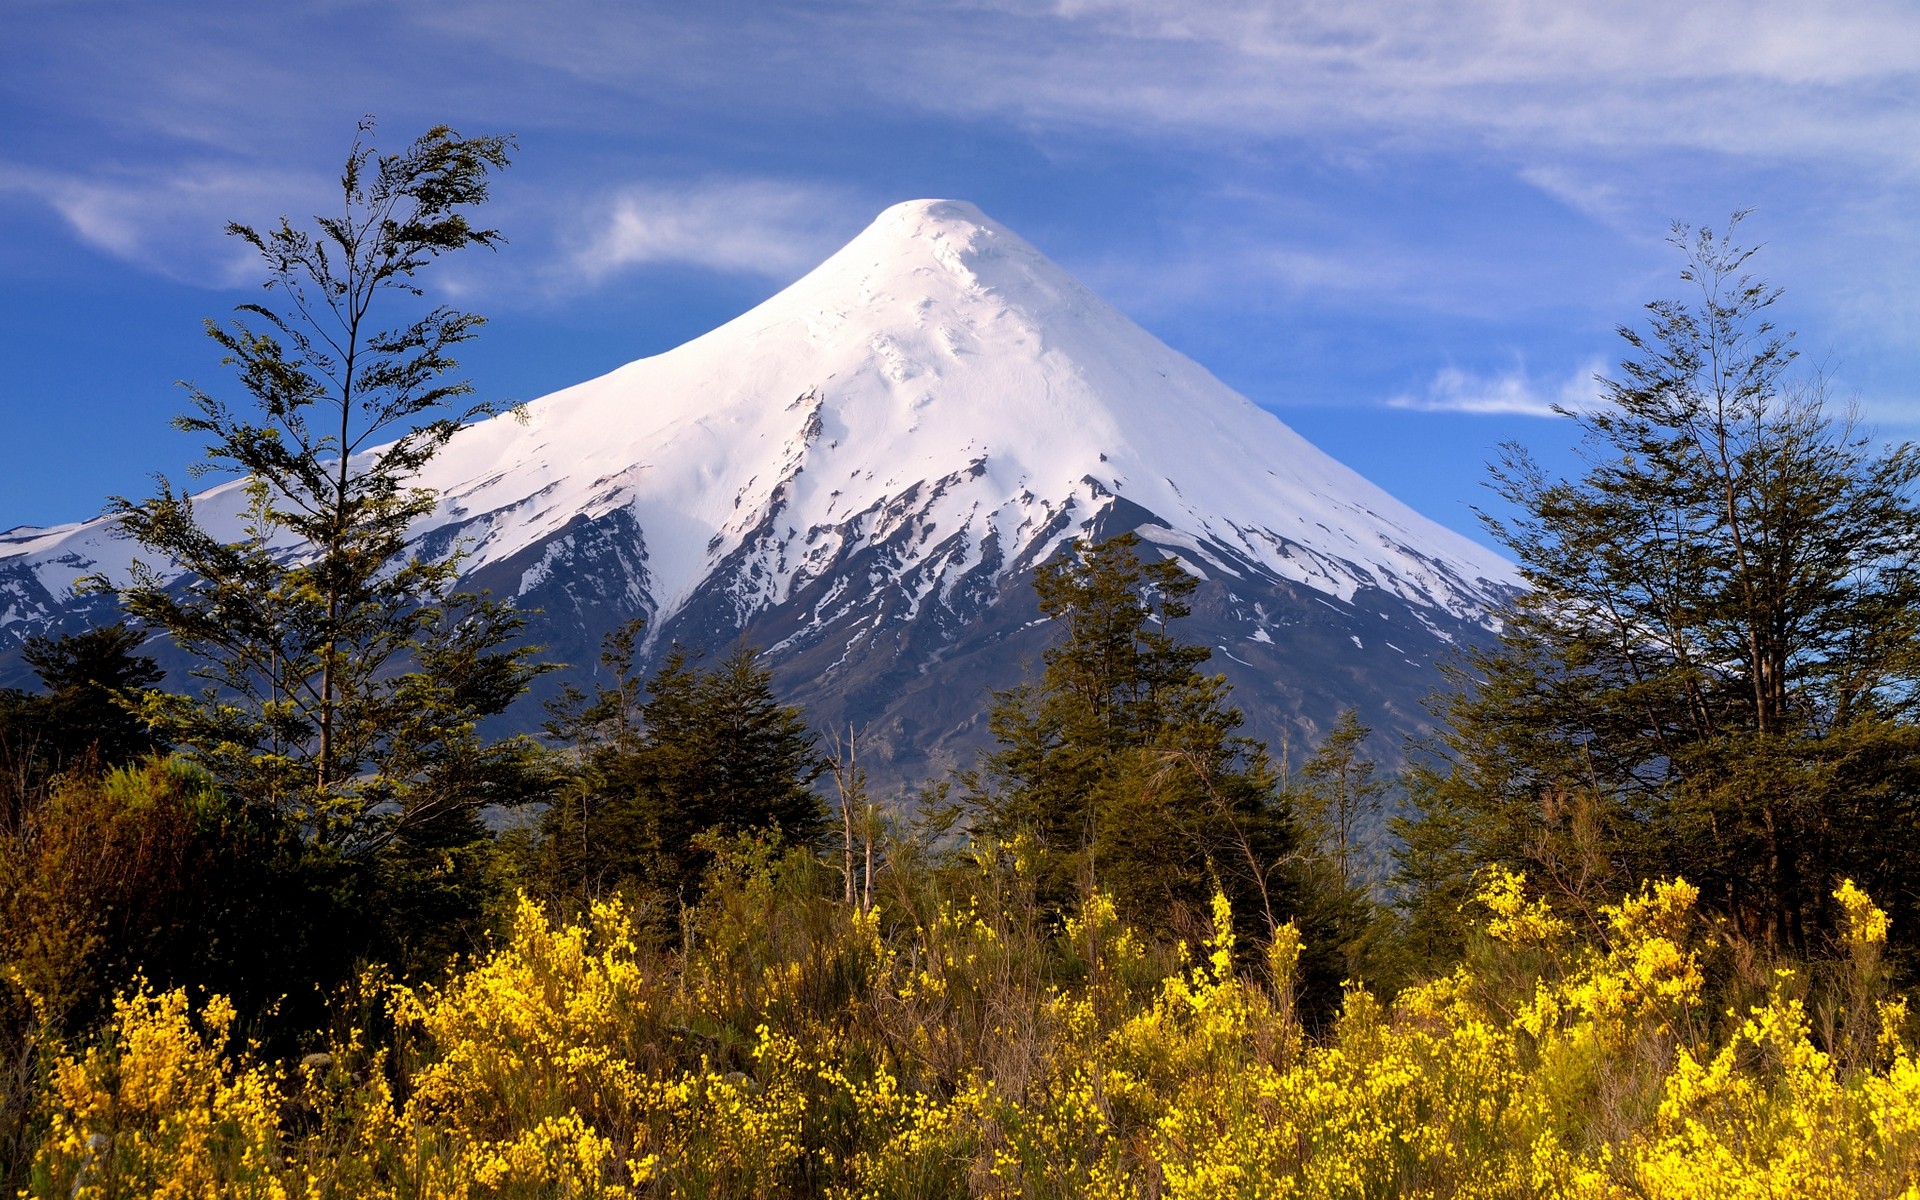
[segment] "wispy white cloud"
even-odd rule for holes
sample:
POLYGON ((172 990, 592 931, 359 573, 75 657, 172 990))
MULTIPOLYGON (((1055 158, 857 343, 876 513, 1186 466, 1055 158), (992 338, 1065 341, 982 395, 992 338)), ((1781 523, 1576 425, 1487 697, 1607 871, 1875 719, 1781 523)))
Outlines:
MULTIPOLYGON (((583 205, 552 196, 515 198, 516 219, 531 227, 537 262, 465 264, 442 280, 451 295, 465 296, 530 283, 553 295, 577 292, 639 267, 669 264, 776 279, 791 278, 817 263, 852 234, 878 207, 841 187, 760 179, 708 179, 696 182, 637 185, 608 192, 583 205)), ((81 242, 106 255, 181 282, 218 287, 238 285, 258 278, 257 256, 224 234, 226 222, 267 223, 286 213, 298 218, 338 188, 322 174, 303 175, 230 163, 208 163, 143 170, 106 167, 89 172, 48 170, 0 160, 0 194, 24 198, 57 216, 81 242)))
POLYGON ((1537 380, 1520 364, 1507 371, 1488 374, 1474 373, 1450 366, 1440 369, 1422 393, 1393 396, 1387 402, 1390 407, 1420 411, 1494 415, 1554 416, 1557 409, 1582 410, 1600 403, 1600 388, 1596 378, 1604 372, 1605 361, 1597 357, 1584 363, 1559 382, 1537 380))
POLYGON ((677 185, 638 185, 622 189, 590 209, 581 219, 574 247, 559 272, 565 277, 592 283, 629 269, 652 265, 679 265, 779 279, 789 278, 811 267, 850 235, 849 214, 868 212, 847 190, 804 183, 746 179, 725 179, 677 185))
POLYGON ((1350 305, 1358 298, 1393 289, 1410 303, 1426 303, 1415 284, 1423 270, 1429 282, 1438 272, 1431 262, 1421 262, 1383 247, 1347 244, 1323 245, 1248 237, 1216 238, 1211 244, 1197 236, 1188 245, 1144 255, 1125 245, 1096 250, 1074 265, 1081 279, 1100 295, 1134 315, 1157 314, 1222 303, 1223 296, 1244 306, 1251 296, 1305 298, 1323 306, 1350 305))
POLYGON ((1006 116, 1034 126, 1101 125, 1132 134, 1218 132, 1238 137, 1364 136, 1392 141, 1462 137, 1523 156, 1534 151, 1696 149, 1775 160, 1783 156, 1920 165, 1920 146, 1908 135, 1920 106, 1910 85, 1920 73, 1920 9, 1897 0, 1811 5, 1795 0, 1707 0, 1677 8, 1660 0, 1574 5, 1558 0, 1440 0, 1412 7, 1400 0, 1248 5, 1242 0, 938 0, 916 5, 860 0, 705 13, 589 0, 559 0, 536 11, 501 0, 474 0, 455 23, 438 9, 416 9, 417 19, 572 78, 638 91, 740 89, 754 103, 770 96, 812 107, 871 104, 876 96, 936 111, 1006 116), (733 65, 748 62, 785 68, 742 77, 733 65))
POLYGON ((323 192, 324 178, 222 165, 198 165, 156 170, 103 170, 93 173, 53 171, 0 162, 0 194, 13 194, 38 203, 59 217, 82 242, 112 257, 186 283, 228 287, 258 274, 254 253, 224 235, 227 221, 263 223, 313 202, 323 192))
POLYGON ((1813 6, 1784 0, 1711 0, 1678 8, 1653 0, 1571 5, 1552 0, 1445 0, 1411 7, 1397 0, 1353 0, 1337 5, 1246 5, 1235 0, 1196 0, 1172 7, 1157 0, 1063 0, 1044 8, 1021 2, 992 5, 1025 29, 1024 47, 963 39, 941 48, 921 47, 914 69, 893 78, 927 102, 1012 110, 1030 117, 1278 135, 1359 132, 1408 137, 1460 134, 1524 152, 1528 148, 1631 150, 1680 147, 1756 156, 1852 157, 1914 166, 1920 150, 1907 136, 1917 106, 1908 84, 1920 73, 1920 11, 1907 4, 1874 2, 1813 6), (954 87, 963 72, 974 86, 954 87))
POLYGON ((1601 167, 1582 171, 1558 164, 1536 164, 1521 168, 1517 173, 1520 179, 1601 225, 1621 231, 1633 231, 1643 235, 1648 231, 1639 227, 1639 216, 1629 192, 1601 167))

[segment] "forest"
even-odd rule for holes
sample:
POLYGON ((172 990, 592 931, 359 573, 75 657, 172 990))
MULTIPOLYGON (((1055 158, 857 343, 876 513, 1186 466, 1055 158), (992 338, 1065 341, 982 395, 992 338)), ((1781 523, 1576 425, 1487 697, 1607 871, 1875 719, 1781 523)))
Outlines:
POLYGON ((432 264, 501 239, 475 218, 514 143, 437 128, 389 154, 363 129, 345 164, 336 216, 228 230, 260 256, 265 298, 207 326, 243 401, 193 388, 178 427, 205 440, 208 468, 246 482, 249 528, 238 542, 210 534, 181 485, 108 505, 146 557, 184 569, 89 581, 117 598, 126 622, 29 642, 38 690, 0 691, 0 1191, 31 1197, 1087 1196, 1920 1197, 1920 1071, 1910 996, 1920 944, 1920 503, 1920 451, 1881 443, 1801 365, 1738 226, 1673 228, 1680 297, 1646 305, 1597 406, 1563 412, 1585 467, 1560 478, 1515 444, 1501 449, 1488 528, 1526 579, 1487 644, 1461 650, 1433 702, 1434 734, 1386 772, 1351 712, 1293 760, 1245 735, 1229 688, 1180 632, 1197 580, 1129 535, 1072 547, 1037 570, 1038 605, 1059 636, 1025 684, 984 698, 994 748, 904 803, 876 803, 860 767, 860 730, 816 731, 754 650, 673 649, 643 673, 639 623, 608 638, 590 688, 564 687, 539 738, 487 732, 548 671, 510 604, 458 590, 459 549, 428 555, 406 532, 438 499, 412 481, 462 426, 486 414, 453 357, 483 321, 426 299, 432 264), (156 634, 192 658, 195 690, 174 690, 144 646, 156 634))

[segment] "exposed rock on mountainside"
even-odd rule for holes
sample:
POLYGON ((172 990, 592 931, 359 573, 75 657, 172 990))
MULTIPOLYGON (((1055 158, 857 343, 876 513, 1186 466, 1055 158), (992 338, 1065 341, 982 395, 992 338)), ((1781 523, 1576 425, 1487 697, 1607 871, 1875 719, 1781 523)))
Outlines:
MULTIPOLYGON (((1037 619, 1029 572, 1074 537, 1133 531, 1204 579, 1186 636, 1211 644, 1255 735, 1302 743, 1349 705, 1389 734, 1418 728, 1436 657, 1453 640, 1485 635, 1489 608, 1517 583, 1511 567, 1489 551, 1415 514, 1122 316, 1013 233, 963 202, 919 201, 894 206, 827 262, 772 299, 709 334, 463 431, 427 471, 443 502, 416 534, 431 553, 464 544, 467 581, 541 610, 533 631, 555 657, 587 667, 603 632, 636 614, 648 618, 648 653, 670 642, 722 647, 741 637, 769 648, 783 686, 824 724, 862 724, 873 769, 886 780, 913 780, 983 742, 986 693, 1036 668, 1054 633, 1037 619)), ((106 601, 70 595, 79 575, 123 568, 133 549, 98 522, 0 534, 0 655, 37 628, 101 616, 106 601)), ((240 488, 229 484, 200 498, 203 518, 239 529, 240 488)))

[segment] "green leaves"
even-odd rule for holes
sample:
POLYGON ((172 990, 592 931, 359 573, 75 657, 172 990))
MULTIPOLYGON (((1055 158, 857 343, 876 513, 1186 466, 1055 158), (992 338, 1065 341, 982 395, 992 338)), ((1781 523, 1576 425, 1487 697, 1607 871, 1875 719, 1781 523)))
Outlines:
POLYGON ((1092 883, 1111 890, 1128 915, 1164 931, 1187 913, 1202 914, 1218 879, 1228 887, 1240 912, 1275 918, 1285 863, 1296 839, 1263 747, 1237 734, 1242 715, 1228 704, 1225 680, 1198 673, 1210 650, 1180 642, 1168 627, 1187 612, 1197 581, 1171 559, 1142 564, 1136 535, 1125 534, 1042 566, 1036 580, 1040 611, 1064 629, 1061 642, 1046 652, 1043 680, 999 694, 988 718, 998 744, 971 785, 977 832, 1006 841, 1029 837, 1040 851, 1044 898, 1058 906, 1092 883))
POLYGON ((243 476, 249 505, 238 538, 203 526, 190 496, 161 479, 159 495, 138 503, 116 497, 109 510, 143 549, 168 561, 169 570, 137 566, 119 588, 125 609, 195 657, 200 697, 154 699, 146 715, 232 789, 276 806, 316 841, 349 856, 375 853, 444 812, 521 799, 497 781, 525 781, 530 744, 490 745, 475 732, 482 720, 507 708, 537 671, 526 650, 509 646, 523 624, 503 603, 454 594, 459 551, 427 557, 409 547, 406 532, 437 500, 416 482, 421 469, 462 425, 494 407, 448 408, 472 393, 451 352, 483 324, 479 316, 423 303, 417 272, 444 253, 499 243, 499 232, 472 225, 466 212, 486 199, 490 173, 506 165, 510 139, 465 137, 436 126, 398 154, 377 154, 364 122, 343 169, 341 206, 305 227, 229 225, 229 232, 257 250, 266 268, 265 299, 239 306, 232 320, 207 326, 247 401, 237 404, 189 384, 193 409, 176 424, 208 439, 203 471, 243 476))
MULTIPOLYGON (((1911 806, 1904 786, 1870 788, 1880 815, 1839 836, 1856 804, 1832 785, 1853 741, 1899 746, 1920 702, 1920 595, 1912 565, 1920 551, 1920 451, 1906 444, 1882 448, 1825 404, 1823 380, 1791 378, 1792 342, 1767 316, 1782 292, 1749 273, 1754 252, 1724 235, 1675 227, 1691 297, 1648 304, 1646 328, 1621 330, 1631 352, 1596 411, 1566 413, 1581 429, 1589 468, 1577 479, 1552 479, 1519 447, 1508 447, 1494 473, 1496 491, 1522 515, 1488 525, 1519 561, 1532 591, 1514 606, 1497 649, 1469 654, 1455 676, 1462 691, 1446 705, 1448 758, 1480 852, 1555 883, 1572 903, 1587 906, 1635 877, 1682 872, 1751 935, 1803 947, 1840 875, 1864 873, 1868 857, 1920 866, 1920 842, 1898 818, 1911 806)), ((1882 761, 1892 780, 1913 775, 1902 761, 1882 761)))

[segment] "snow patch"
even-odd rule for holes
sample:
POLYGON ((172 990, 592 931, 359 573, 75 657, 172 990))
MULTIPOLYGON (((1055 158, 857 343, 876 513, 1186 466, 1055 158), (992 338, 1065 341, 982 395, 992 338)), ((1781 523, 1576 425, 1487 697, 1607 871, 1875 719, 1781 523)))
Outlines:
MULTIPOLYGON (((419 481, 443 495, 443 506, 411 531, 417 539, 457 528, 470 542, 469 573, 550 541, 582 513, 596 518, 624 507, 644 535, 656 630, 705 584, 724 582, 741 617, 785 600, 832 564, 879 544, 895 552, 874 568, 869 588, 903 588, 908 609, 949 601, 959 580, 984 566, 984 546, 998 546, 997 562, 979 583, 991 590, 1011 570, 1044 560, 1122 499, 1156 516, 1144 538, 1207 579, 1265 572, 1343 602, 1376 587, 1425 612, 1481 620, 1519 581, 1498 556, 1414 513, 1107 305, 1017 235, 964 202, 927 200, 896 205, 814 271, 742 316, 679 347, 527 403, 522 417, 503 415, 459 432, 419 481)), ((101 521, 0 533, 0 568, 21 564, 56 598, 91 570, 123 577, 134 551, 101 521)), ((215 535, 237 538, 245 500, 241 485, 230 482, 195 499, 215 535)), ((519 580, 524 591, 563 565, 564 543, 552 543, 519 580)), ((834 593, 816 611, 848 602, 834 593)))

